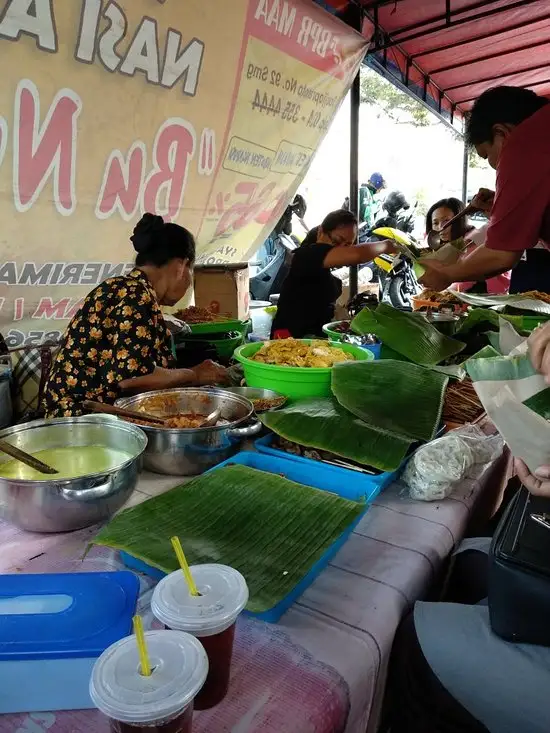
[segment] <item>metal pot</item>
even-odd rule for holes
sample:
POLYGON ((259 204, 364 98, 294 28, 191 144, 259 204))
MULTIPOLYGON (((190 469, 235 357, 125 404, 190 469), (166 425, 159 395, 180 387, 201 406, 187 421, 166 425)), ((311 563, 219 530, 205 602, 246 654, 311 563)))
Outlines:
MULTIPOLYGON (((132 456, 106 473, 87 475, 72 479, 56 479, 50 475, 38 480, 25 480, 0 478, 0 517, 25 530, 45 533, 70 531, 83 528, 107 519, 125 504, 135 488, 140 468, 140 457, 146 447, 147 439, 142 430, 137 426, 104 416, 90 416, 49 420, 37 420, 1 431, 0 438, 29 453, 62 447, 95 446, 115 447, 132 456)), ((0 453, 0 464, 10 460, 9 456, 0 453)))
POLYGON ((288 398, 273 390, 261 388, 243 387, 228 387, 227 391, 245 398, 251 401, 255 410, 256 414, 273 409, 278 409, 284 406, 288 398), (255 404, 255 400, 280 400, 279 404, 275 407, 259 410, 255 404))
POLYGON ((224 424, 209 428, 187 429, 176 429, 141 425, 149 440, 143 458, 145 468, 161 474, 184 476, 198 475, 230 457, 237 451, 242 441, 259 433, 263 427, 257 419, 249 425, 239 428, 254 415, 253 405, 248 399, 221 389, 207 388, 182 388, 151 392, 117 400, 117 406, 165 417, 182 413, 207 415, 219 407, 224 424))
POLYGON ((448 313, 436 312, 422 314, 425 319, 434 326, 441 333, 448 336, 453 336, 457 330, 460 320, 459 316, 448 313))

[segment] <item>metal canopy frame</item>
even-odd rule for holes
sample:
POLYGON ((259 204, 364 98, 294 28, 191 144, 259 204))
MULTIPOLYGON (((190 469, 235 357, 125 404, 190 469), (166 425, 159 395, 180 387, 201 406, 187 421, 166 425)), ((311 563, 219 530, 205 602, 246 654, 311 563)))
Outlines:
MULTIPOLYGON (((529 88, 550 97, 550 3, 539 0, 349 0, 342 10, 342 0, 324 0, 323 5, 333 5, 337 16, 367 37, 371 42, 364 62, 427 107, 444 122, 460 133, 459 123, 473 102, 484 90, 505 82, 529 88), (491 41, 494 48, 486 48, 491 41)), ((354 213, 358 212, 358 176, 360 81, 358 73, 351 90, 350 149, 350 203, 354 213)), ((463 195, 467 190, 468 150, 465 146, 463 164, 463 195)), ((350 277, 350 294, 357 293, 357 275, 352 269, 350 277)))
POLYGON ((388 15, 385 0, 352 0, 355 5, 362 5, 368 31, 372 39, 368 54, 369 58, 374 58, 406 88, 453 124, 454 111, 464 116, 470 103, 485 89, 503 82, 535 88, 546 87, 542 92, 550 95, 550 74, 545 73, 550 64, 550 26, 544 29, 544 24, 550 24, 550 4, 535 0, 476 0, 472 2, 459 0, 400 0, 388 15), (414 81, 418 88, 418 78, 422 78, 423 88, 421 95, 411 84, 411 69, 417 70, 414 81), (392 50, 399 56, 401 62, 388 69, 387 59, 392 50), (472 91, 461 95, 458 90, 467 90, 471 87, 472 91), (415 13, 421 18, 410 23, 415 13), (518 38, 518 31, 529 38, 518 38), (489 43, 497 47, 487 49, 489 43), (400 15, 405 19, 399 23, 400 15))
MULTIPOLYGON (((495 3, 500 0, 481 0, 468 6, 452 11, 452 0, 444 0, 446 9, 445 13, 429 19, 386 33, 387 39, 384 43, 376 45, 371 51, 375 53, 398 43, 402 44, 435 33, 447 30, 451 27, 481 20, 531 4, 541 0, 517 0, 505 7, 491 8, 467 17, 454 19, 457 16, 474 11, 495 3), (401 35, 411 31, 417 31, 402 38, 401 35), (433 27, 434 22, 440 24, 433 27)), ((378 24, 378 6, 374 6, 373 21, 378 24)))

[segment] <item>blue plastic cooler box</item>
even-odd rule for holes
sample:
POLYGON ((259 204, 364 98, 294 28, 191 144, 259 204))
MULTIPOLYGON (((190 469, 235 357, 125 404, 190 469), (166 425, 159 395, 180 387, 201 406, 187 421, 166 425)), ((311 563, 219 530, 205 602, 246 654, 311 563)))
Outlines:
MULTIPOLYGON (((351 472, 345 471, 321 464, 315 464, 315 469, 284 457, 276 457, 254 452, 242 452, 207 472, 209 473, 229 465, 238 464, 271 473, 281 475, 290 480, 322 490, 329 491, 345 498, 355 500, 372 500, 378 492, 367 494, 365 481, 363 487, 360 491, 355 480, 365 480, 363 474, 349 478, 346 474, 351 472)), ((337 540, 331 545, 290 593, 271 609, 261 613, 244 612, 251 616, 270 623, 276 623, 328 564, 344 544, 364 515, 363 513, 347 527, 337 540)), ((157 579, 164 577, 164 572, 151 566, 127 553, 121 552, 121 558, 127 567, 157 579)))
POLYGON ((95 661, 106 648, 129 634, 139 594, 139 580, 133 573, 123 571, 59 574, 20 574, 0 575, 0 714, 95 708, 89 694, 89 681, 95 661))

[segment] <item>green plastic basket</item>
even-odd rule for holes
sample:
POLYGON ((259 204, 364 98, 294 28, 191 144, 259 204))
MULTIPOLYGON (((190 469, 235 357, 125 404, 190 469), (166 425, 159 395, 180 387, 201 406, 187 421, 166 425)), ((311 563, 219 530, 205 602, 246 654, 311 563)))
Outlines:
POLYGON ((216 348, 219 357, 223 359, 231 359, 234 353, 235 349, 242 345, 244 340, 244 335, 240 334, 229 338, 213 340, 208 338, 208 335, 205 336, 205 341, 207 341, 216 348))
POLYGON ((244 333, 245 323, 240 320, 232 319, 234 320, 226 320, 202 323, 194 324, 189 324, 192 333, 198 335, 202 334, 223 333, 227 333, 231 331, 239 331, 240 333, 244 333))
POLYGON ((343 323, 350 323, 350 321, 336 321, 324 325, 322 329, 324 333, 328 336, 330 341, 337 342, 341 342, 344 334, 333 330, 332 331, 333 327, 338 326, 343 323))
POLYGON ((176 344, 198 344, 196 343, 208 344, 216 349, 217 355, 220 359, 229 360, 233 355, 235 349, 243 344, 245 336, 237 330, 227 333, 205 334, 193 334, 190 336, 181 335, 175 339, 176 344))
MULTIPOLYGON (((294 367, 271 365, 254 361, 250 358, 262 347, 264 343, 253 343, 244 345, 237 349, 234 356, 243 366, 246 384, 250 387, 270 389, 279 393, 294 401, 304 399, 321 398, 331 396, 331 368, 294 367)), ((371 360, 375 357, 371 352, 351 344, 328 342, 353 356, 357 360, 371 360)), ((302 339, 306 343, 311 343, 312 339, 302 339)))

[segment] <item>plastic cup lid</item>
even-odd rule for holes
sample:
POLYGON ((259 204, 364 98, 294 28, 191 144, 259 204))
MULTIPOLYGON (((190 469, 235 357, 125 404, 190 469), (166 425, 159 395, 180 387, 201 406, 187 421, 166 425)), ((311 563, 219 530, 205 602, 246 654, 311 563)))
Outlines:
POLYGON ((217 564, 203 564, 190 567, 200 596, 191 596, 183 572, 179 570, 168 575, 159 582, 154 591, 151 603, 151 609, 156 618, 170 628, 188 632, 196 636, 211 636, 222 632, 232 625, 248 601, 249 593, 245 579, 238 571, 228 566, 217 564))
POLYGON ((101 654, 94 666, 90 682, 90 696, 98 709, 113 720, 129 723, 154 723, 175 717, 187 707, 203 686, 208 672, 208 660, 203 647, 193 636, 179 631, 157 630, 146 632, 145 637, 153 674, 147 677, 141 674, 138 650, 135 637, 130 636, 118 641, 101 654))

